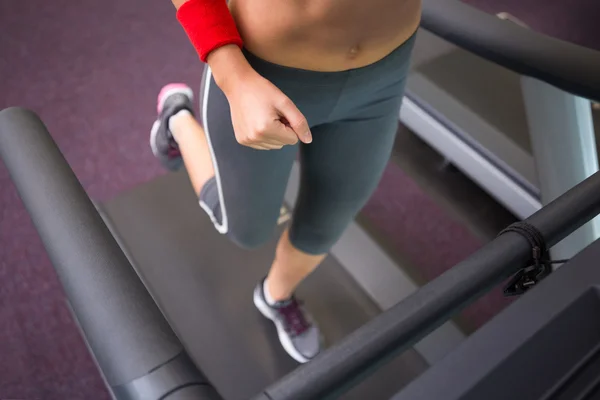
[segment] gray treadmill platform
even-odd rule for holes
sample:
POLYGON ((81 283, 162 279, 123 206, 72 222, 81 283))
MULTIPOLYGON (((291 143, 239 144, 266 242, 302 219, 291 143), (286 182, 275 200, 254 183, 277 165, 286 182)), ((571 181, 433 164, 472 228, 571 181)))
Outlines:
POLYGON ((600 400, 600 292, 600 270, 597 263, 600 258, 600 240, 597 240, 521 298, 513 303, 491 321, 472 335, 444 359, 432 367, 397 395, 393 400, 573 400, 600 400))
MULTIPOLYGON (((217 232, 198 204, 185 172, 167 175, 123 193, 99 207, 120 244, 191 357, 227 400, 247 399, 298 366, 281 348, 273 325, 259 314, 252 303, 252 292, 256 284, 268 271, 278 236, 275 231, 272 242, 257 250, 249 251, 238 248, 217 232)), ((381 312, 343 268, 331 256, 300 287, 298 293, 319 323, 327 344, 335 343, 381 312)), ((417 352, 411 349, 398 357, 345 395, 344 399, 368 400, 387 399, 428 368, 427 364, 417 352)))

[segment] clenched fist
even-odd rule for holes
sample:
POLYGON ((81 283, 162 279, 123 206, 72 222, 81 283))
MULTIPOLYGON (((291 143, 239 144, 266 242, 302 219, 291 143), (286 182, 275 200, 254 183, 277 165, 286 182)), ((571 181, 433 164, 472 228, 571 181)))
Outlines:
POLYGON ((300 141, 304 143, 311 143, 312 137, 307 120, 291 100, 279 89, 269 81, 257 73, 253 72, 237 83, 234 88, 228 91, 227 96, 230 105, 231 117, 236 138, 240 144, 261 150, 281 149, 284 145, 292 145, 300 141))
POLYGON ((222 89, 229 103, 233 128, 237 140, 240 144, 261 150, 269 150, 280 149, 286 145, 292 145, 300 141, 304 143, 311 143, 312 137, 307 120, 295 105, 283 92, 253 69, 248 63, 238 47, 231 45, 226 45, 212 52, 207 58, 217 85, 222 89))

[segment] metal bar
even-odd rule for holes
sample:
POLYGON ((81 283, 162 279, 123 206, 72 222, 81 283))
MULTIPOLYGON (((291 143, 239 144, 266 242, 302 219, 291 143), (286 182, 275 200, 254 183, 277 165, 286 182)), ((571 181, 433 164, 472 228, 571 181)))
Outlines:
POLYGON ((480 10, 459 0, 424 0, 421 27, 460 47, 520 74, 536 78, 570 93, 598 101, 600 97, 600 52, 539 33, 480 10))
MULTIPOLYGON (((522 267, 531 258, 531 248, 523 237, 515 233, 507 233, 497 238, 472 255, 395 306, 383 313, 307 364, 300 367, 269 387, 262 394, 273 400, 329 399, 335 398, 350 388, 367 375, 375 371, 377 367, 413 345, 458 312, 522 267)), ((553 246, 600 212, 600 174, 596 173, 531 216, 527 221, 538 228, 545 238, 548 246, 553 246)))
MULTIPOLYGON (((102 372, 114 395, 120 399, 159 399, 189 385, 207 385, 207 379, 190 363, 184 363, 183 348, 95 208, 42 122, 33 112, 18 108, 0 111, 0 155, 41 238, 63 286, 73 313, 102 372), (152 380, 150 375, 160 378, 152 380)), ((200 399, 221 399, 215 394, 200 399)))
MULTIPOLYGON (((538 80, 522 76, 521 83, 527 115, 531 142, 540 188, 542 203, 547 204, 577 184, 598 171, 598 160, 590 100, 572 95, 538 80)), ((600 219, 596 218, 585 225, 556 245, 551 252, 555 259, 565 259, 570 258, 599 237, 600 231, 600 219)))

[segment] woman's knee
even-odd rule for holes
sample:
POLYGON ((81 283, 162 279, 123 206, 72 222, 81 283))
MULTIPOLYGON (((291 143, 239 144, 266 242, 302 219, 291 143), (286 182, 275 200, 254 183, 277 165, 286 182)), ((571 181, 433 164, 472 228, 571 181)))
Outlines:
POLYGON ((302 223, 302 221, 292 223, 289 232, 289 238, 290 242, 294 247, 303 252, 310 255, 320 255, 328 253, 335 244, 340 239, 348 224, 324 227, 310 226, 302 223))
POLYGON ((250 214, 246 213, 241 214, 229 215, 226 210, 223 210, 216 180, 214 178, 206 182, 200 193, 199 200, 200 205, 210 218, 215 228, 218 232, 227 236, 235 244, 245 249, 254 249, 263 245, 271 239, 275 224, 265 220, 264 217, 259 219, 259 215, 254 213, 250 214))
POLYGON ((225 236, 239 247, 248 250, 252 250, 260 247, 268 242, 272 237, 273 229, 266 229, 263 227, 256 227, 251 229, 247 228, 245 229, 230 229, 225 236))

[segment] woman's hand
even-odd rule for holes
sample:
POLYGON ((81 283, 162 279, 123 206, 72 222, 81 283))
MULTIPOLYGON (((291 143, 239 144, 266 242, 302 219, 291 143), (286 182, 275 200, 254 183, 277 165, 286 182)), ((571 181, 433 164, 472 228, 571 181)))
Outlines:
POLYGON ((236 138, 239 143, 260 150, 267 150, 280 149, 286 145, 292 145, 300 141, 304 143, 311 143, 312 137, 307 120, 290 99, 278 88, 251 68, 241 53, 236 53, 240 49, 229 48, 233 53, 227 54, 219 49, 213 53, 222 53, 217 56, 209 55, 208 61, 211 66, 216 81, 225 94, 230 104, 231 117, 236 138), (219 63, 219 58, 224 61, 219 63), (227 67, 228 73, 224 73, 227 67))
POLYGON ((254 72, 235 85, 233 89, 229 90, 227 97, 229 101, 233 126, 237 141, 241 144, 257 149, 264 150, 280 149, 286 145, 295 145, 299 140, 305 143, 310 143, 312 139, 308 124, 305 118, 292 101, 280 90, 265 78, 254 72))

